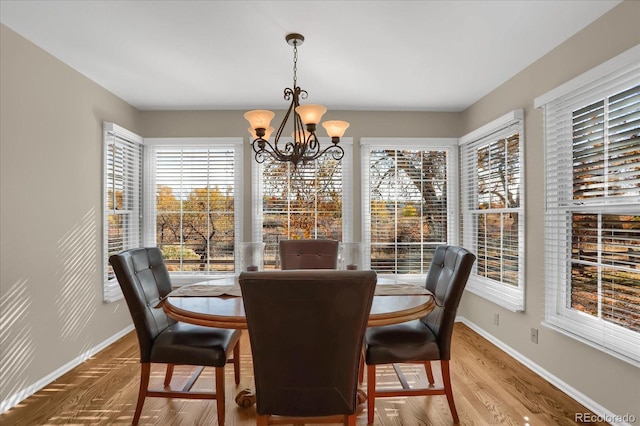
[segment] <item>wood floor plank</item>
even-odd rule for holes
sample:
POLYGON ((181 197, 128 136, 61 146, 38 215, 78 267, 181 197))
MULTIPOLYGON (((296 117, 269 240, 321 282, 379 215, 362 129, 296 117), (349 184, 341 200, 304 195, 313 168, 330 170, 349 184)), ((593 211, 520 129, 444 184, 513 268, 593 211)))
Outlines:
MULTIPOLYGON (((470 426, 503 425, 574 425, 575 413, 589 412, 584 407, 467 327, 459 322, 454 330, 451 367, 454 396, 461 424, 470 426)), ((139 372, 138 344, 135 333, 131 333, 0 416, 1 426, 70 425, 129 425, 133 416, 138 390, 139 372)), ((453 424, 445 396, 420 397, 378 399, 376 403, 375 426, 437 426, 453 424)), ((176 400, 160 398, 146 398, 140 421, 140 425, 217 425, 216 401, 176 400)), ((253 386, 253 372, 248 335, 244 333, 241 339, 241 384, 235 386, 232 366, 228 365, 225 372, 226 392, 226 426, 247 426, 255 424, 255 407, 241 408, 235 404, 235 395, 239 390, 253 386)), ((411 385, 426 386, 426 376, 421 365, 410 364, 402 366, 403 373, 411 385)), ((385 386, 399 385, 391 366, 378 367, 378 383, 385 386)), ((206 368, 194 388, 210 390, 215 388, 214 369, 206 368)), ((172 386, 178 387, 187 381, 192 370, 180 366, 175 372, 172 386)), ((165 371, 163 366, 152 365, 151 383, 161 388, 165 371)), ((441 382, 440 365, 434 362, 433 369, 437 385, 441 382)), ((358 426, 366 425, 366 406, 358 415, 358 426)))

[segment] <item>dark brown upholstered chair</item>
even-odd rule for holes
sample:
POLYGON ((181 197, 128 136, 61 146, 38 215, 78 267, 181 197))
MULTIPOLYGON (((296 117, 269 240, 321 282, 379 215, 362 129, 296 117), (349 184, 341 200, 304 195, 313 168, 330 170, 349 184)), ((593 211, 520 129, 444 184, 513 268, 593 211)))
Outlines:
POLYGON ((138 423, 146 397, 184 398, 189 399, 217 399, 218 425, 224 425, 225 415, 225 401, 224 370, 227 360, 233 361, 236 385, 239 383, 239 347, 238 342, 241 331, 217 329, 178 322, 168 317, 161 307, 155 308, 159 303, 172 289, 169 275, 158 247, 133 249, 111 256, 109 260, 118 280, 131 314, 139 342, 141 369, 140 387, 137 404, 132 424, 138 423), (174 365, 195 365, 200 367, 182 390, 171 390, 170 386, 174 365), (215 367, 215 392, 189 392, 205 366, 215 367), (148 389, 151 363, 159 363, 168 364, 164 383, 165 389, 148 389), (233 350, 233 360, 229 359, 233 350))
POLYGON ((365 360, 367 367, 368 423, 373 423, 374 418, 375 398, 382 397, 426 395, 446 395, 454 422, 459 423, 458 415, 455 407, 451 385, 449 366, 451 339, 457 309, 475 258, 473 254, 461 247, 447 246, 439 246, 436 250, 426 280, 425 287, 435 295, 436 307, 430 314, 421 319, 395 325, 370 328, 365 335, 365 360), (411 389, 396 363, 411 363, 413 362, 424 363, 430 387, 421 389, 411 389), (394 364, 394 368, 402 384, 402 389, 376 389, 376 364, 394 364), (430 362, 440 360, 443 380, 443 388, 435 388, 430 362))
POLYGON ((296 423, 342 422, 346 425, 355 425, 356 420, 359 360, 377 279, 375 271, 325 271, 298 270, 294 271, 241 272, 239 280, 242 291, 253 357, 257 405, 258 425, 273 424, 277 422, 296 423))
POLYGON ((279 241, 279 253, 282 270, 303 269, 336 269, 338 257, 338 241, 325 239, 311 239, 307 240, 283 240, 279 241))

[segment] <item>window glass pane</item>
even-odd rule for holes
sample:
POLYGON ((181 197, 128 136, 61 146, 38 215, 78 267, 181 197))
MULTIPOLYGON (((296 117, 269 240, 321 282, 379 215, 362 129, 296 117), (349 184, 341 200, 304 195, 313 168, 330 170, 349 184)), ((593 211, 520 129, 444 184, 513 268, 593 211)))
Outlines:
POLYGON ((125 136, 126 131, 111 123, 105 123, 104 146, 105 150, 104 175, 104 218, 105 236, 103 253, 105 262, 104 275, 105 284, 103 297, 108 301, 118 300, 120 291, 117 284, 113 270, 108 260, 110 256, 125 250, 141 246, 142 242, 141 233, 142 217, 141 213, 142 203, 142 144, 132 135, 125 136))
POLYGON ((640 274, 637 270, 633 271, 625 271, 605 267, 602 270, 602 314, 604 321, 612 322, 634 331, 640 332, 640 274))
POLYGON ((573 141, 573 200, 589 200, 589 205, 601 211, 596 213, 573 212, 571 216, 572 239, 571 262, 571 308, 588 313, 607 322, 612 322, 638 332, 640 312, 640 275, 638 271, 640 238, 640 216, 633 214, 633 204, 627 206, 629 214, 604 214, 607 198, 640 196, 640 85, 573 111, 572 116, 573 141))
POLYGON ((317 160, 293 167, 292 163, 283 163, 267 157, 262 166, 262 177, 263 241, 267 243, 265 251, 265 269, 277 267, 277 242, 282 239, 329 239, 342 240, 343 226, 343 168, 342 161, 336 160, 329 156, 322 156, 317 160))
POLYGON ((598 316, 598 269, 596 265, 573 263, 571 273, 571 297, 570 304, 571 308, 578 310, 596 317, 598 316))
POLYGON ((612 266, 627 268, 634 268, 640 264, 640 216, 626 215, 602 215, 602 263, 612 266))
POLYGON ((609 173, 608 196, 640 196, 640 86, 636 86, 609 98, 607 128, 609 159, 608 167, 609 173))
POLYGON ((598 306, 601 302, 601 316, 603 320, 613 322, 640 332, 640 271, 637 267, 640 263, 640 216, 587 214, 573 213, 572 218, 572 257, 571 308, 599 317, 598 306))
POLYGON ((506 207, 511 208, 516 208, 520 207, 520 195, 521 185, 520 178, 521 174, 520 145, 520 134, 515 134, 506 139, 506 173, 505 194, 507 203, 506 207))
POLYGON ((521 204, 521 152, 520 131, 505 129, 500 131, 503 136, 490 136, 468 144, 462 149, 465 160, 462 176, 465 181, 464 205, 469 209, 465 216, 468 222, 464 225, 466 232, 465 241, 478 252, 475 274, 493 282, 484 280, 472 285, 485 286, 506 286, 516 289, 522 284, 522 269, 521 248, 523 231, 521 204))
POLYGON ((234 268, 235 209, 234 170, 234 150, 223 148, 157 148, 155 158, 156 200, 156 243, 161 248, 169 270, 173 272, 232 272, 234 268))
POLYGON ((497 281, 503 281, 502 266, 502 246, 503 240, 502 217, 502 213, 491 213, 489 214, 477 214, 478 219, 477 223, 478 229, 478 250, 477 271, 478 275, 497 281))
POLYGON ((502 220, 503 239, 502 246, 502 281, 506 284, 517 286, 519 282, 519 254, 520 250, 519 231, 520 224, 519 223, 520 217, 519 213, 502 213, 502 220))
POLYGON ((582 262, 598 262, 598 214, 582 214, 576 213, 572 215, 572 257, 575 261, 582 262))
POLYGON ((372 149, 369 156, 369 184, 371 260, 371 268, 381 273, 424 274, 428 269, 435 246, 446 243, 448 234, 447 209, 447 151, 441 150, 372 149))
POLYGON ((600 101, 575 111, 573 115, 573 187, 574 199, 581 199, 602 196, 604 189, 604 177, 605 171, 604 154, 604 103, 600 101))
POLYGON ((477 149, 477 178, 478 184, 477 209, 516 208, 520 206, 520 153, 519 134, 517 133, 504 139, 498 140, 477 149))
MULTIPOLYGON (((107 218, 107 240, 108 238, 107 247, 107 259, 112 255, 120 252, 125 249, 125 228, 123 224, 123 215, 119 214, 109 214, 107 218)), ((111 279, 115 278, 115 274, 109 264, 107 272, 107 279, 111 279)))

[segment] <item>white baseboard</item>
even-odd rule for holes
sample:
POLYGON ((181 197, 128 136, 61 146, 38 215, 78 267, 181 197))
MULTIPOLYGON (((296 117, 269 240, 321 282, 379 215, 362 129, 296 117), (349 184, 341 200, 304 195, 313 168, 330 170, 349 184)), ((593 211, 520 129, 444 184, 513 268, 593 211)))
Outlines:
POLYGON ((58 378, 84 362, 111 344, 115 342, 133 330, 134 326, 130 325, 101 343, 81 354, 69 362, 48 375, 29 386, 19 391, 0 403, 0 414, 4 413, 18 404, 22 401, 43 388, 58 378))
POLYGON ((631 426, 630 423, 614 421, 622 417, 610 411, 598 403, 537 364, 475 324, 462 316, 456 316, 456 322, 462 322, 474 331, 493 344, 546 380, 555 386, 591 411, 602 420, 616 426, 631 426))

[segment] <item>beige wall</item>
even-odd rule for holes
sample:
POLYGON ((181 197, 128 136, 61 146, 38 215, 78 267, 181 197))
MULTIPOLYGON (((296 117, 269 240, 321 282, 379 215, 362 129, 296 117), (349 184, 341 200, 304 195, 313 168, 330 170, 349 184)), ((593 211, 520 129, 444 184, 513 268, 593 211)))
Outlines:
MULTIPOLYGON (((242 111, 137 111, 2 25, 0 36, 0 166, 0 302, 2 317, 0 330, 2 382, 0 402, 42 379, 87 350, 109 338, 131 323, 125 303, 103 304, 101 296, 101 247, 102 121, 112 121, 145 137, 247 137, 242 111)), ((361 137, 458 137, 517 107, 526 109, 527 220, 527 312, 514 314, 467 292, 459 313, 606 408, 618 414, 631 413, 640 419, 640 370, 539 325, 543 318, 543 243, 540 230, 543 225, 542 123, 540 111, 533 110, 533 98, 640 42, 637 25, 640 14, 640 2, 627 1, 462 113, 330 111, 330 118, 342 118, 353 123, 348 131, 356 147, 361 137), (529 328, 540 328, 539 345, 529 343, 529 328), (492 325, 493 312, 501 313, 500 327, 492 325)), ((355 184, 356 212, 359 205, 359 181, 355 184)), ((245 164, 250 164, 249 149, 247 145, 245 164)), ((356 176, 361 170, 356 160, 356 176)))
POLYGON ((42 379, 131 324, 126 303, 103 304, 102 299, 102 199, 102 122, 108 119, 136 131, 138 112, 133 108, 7 28, 0 26, 0 310, 0 367, 1 371, 0 402, 42 379))
POLYGON ((464 133, 469 132, 513 109, 523 108, 525 112, 526 204, 526 310, 523 314, 510 312, 469 292, 465 293, 459 313, 503 342, 612 412, 619 414, 632 413, 640 422, 640 369, 541 325, 544 318, 544 252, 543 229, 544 207, 543 130, 542 111, 533 108, 535 98, 607 60, 640 43, 640 1, 626 1, 463 112, 464 133), (539 344, 533 344, 530 340, 531 327, 539 328, 539 344), (500 326, 493 325, 493 315, 496 311, 500 316, 500 326))

